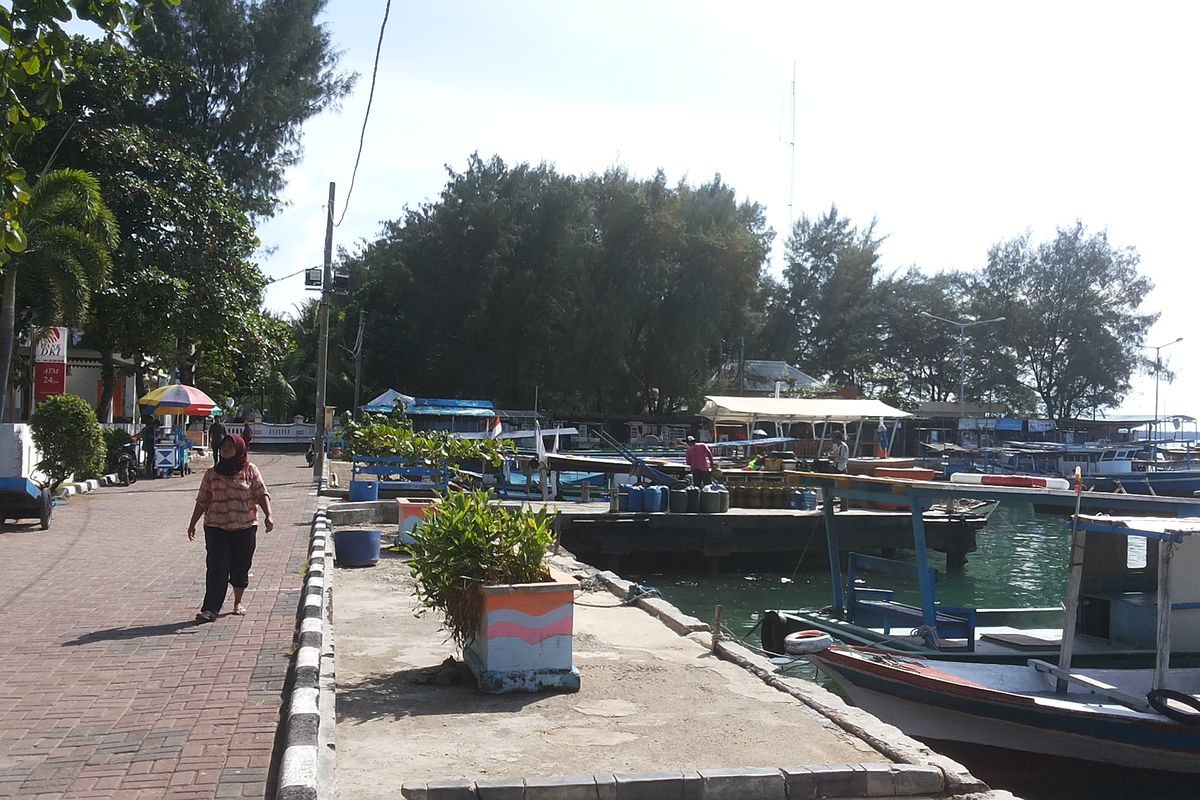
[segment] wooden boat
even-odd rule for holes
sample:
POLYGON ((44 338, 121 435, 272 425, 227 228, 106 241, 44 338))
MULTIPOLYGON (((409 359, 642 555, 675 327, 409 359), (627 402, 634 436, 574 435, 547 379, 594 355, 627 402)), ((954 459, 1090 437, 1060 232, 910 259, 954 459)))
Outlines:
MULTIPOLYGON (((1055 665, 1033 659, 1028 665, 971 664, 931 660, 836 644, 821 652, 806 656, 822 671, 835 681, 853 703, 910 735, 923 739, 961 742, 1096 761, 1126 767, 1195 773, 1200 772, 1200 726, 1172 720, 1152 708, 1144 698, 1150 670, 1080 670, 1069 673, 1067 691, 1055 691, 1059 673, 1055 665)), ((1200 669, 1173 671, 1173 685, 1190 694, 1200 692, 1200 669)))
MULTIPOLYGON (((760 635, 764 650, 783 654, 786 635, 799 630, 819 629, 844 642, 947 661, 1024 664, 1030 659, 1057 660, 1064 637, 1065 618, 1062 608, 983 608, 947 606, 936 599, 936 571, 930 568, 922 514, 912 513, 914 550, 911 562, 848 552, 844 571, 840 559, 830 558, 832 601, 826 608, 764 611, 760 635), (866 578, 885 581, 890 576, 915 577, 920 597, 919 603, 901 603, 885 583, 867 586, 866 578)), ((1154 657, 1154 570, 1129 562, 1126 538, 1098 533, 1086 534, 1088 546, 1079 556, 1082 603, 1078 628, 1069 636, 1080 666, 1150 665, 1154 657)), ((936 503, 964 497, 997 501, 1034 502, 1068 508, 1117 509, 1126 514, 1144 513, 1159 516, 1200 516, 1200 500, 986 485, 975 486, 843 476, 820 484, 827 494, 877 498, 923 510, 936 503)), ((826 520, 827 548, 832 554, 840 551, 835 520, 826 520)), ((1183 663, 1200 664, 1199 640, 1192 649, 1176 653, 1183 663)))
POLYGON ((1193 578, 1200 566, 1200 520, 1077 517, 1065 618, 1064 646, 1056 665, 1035 658, 1022 665, 943 662, 856 647, 833 646, 806 656, 837 683, 853 702, 913 736, 1070 757, 1126 767, 1200 774, 1200 669, 1171 669, 1172 652, 1200 650, 1200 585, 1193 578), (1075 669, 1072 635, 1081 604, 1082 554, 1087 550, 1087 533, 1119 539, 1137 535, 1156 547, 1153 617, 1154 667, 1143 669, 1075 669), (1173 572, 1187 578, 1172 582, 1173 572))

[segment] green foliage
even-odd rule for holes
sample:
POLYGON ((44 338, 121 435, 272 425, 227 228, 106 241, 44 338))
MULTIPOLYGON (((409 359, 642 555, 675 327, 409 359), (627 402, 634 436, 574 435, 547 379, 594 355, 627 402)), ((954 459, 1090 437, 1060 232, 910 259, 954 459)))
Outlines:
POLYGON ((392 416, 365 414, 361 421, 348 420, 346 427, 349 456, 402 457, 419 464, 440 470, 455 467, 467 461, 481 461, 495 467, 501 466, 505 452, 513 450, 511 442, 505 440, 483 439, 466 439, 444 431, 414 431, 410 421, 402 415, 392 416))
POLYGON ((1069 419, 1089 410, 1115 406, 1128 390, 1131 373, 1149 366, 1142 348, 1146 333, 1159 315, 1139 313, 1138 309, 1152 288, 1151 281, 1138 273, 1139 254, 1132 247, 1118 248, 1109 243, 1106 232, 1091 234, 1080 221, 1072 227, 1059 230, 1054 240, 1035 245, 1028 234, 997 244, 991 248, 978 292, 979 302, 992 312, 1008 317, 997 334, 997 345, 1011 354, 1021 379, 1039 397, 1049 418, 1069 419))
POLYGON ((14 152, 21 140, 37 136, 45 127, 44 115, 62 107, 61 91, 73 78, 76 61, 63 25, 74 18, 92 22, 108 33, 136 29, 151 20, 149 14, 154 5, 174 5, 180 0, 154 0, 150 2, 129 2, 125 0, 22 0, 0 8, 0 40, 5 50, 0 71, 0 186, 0 264, 6 263, 13 253, 23 252, 29 245, 28 235, 23 228, 23 207, 29 200, 26 171, 15 159, 14 152))
POLYGON ((446 496, 426 519, 414 543, 409 546, 415 595, 423 610, 432 609, 443 611, 446 627, 457 646, 466 646, 476 634, 480 621, 482 597, 478 590, 480 585, 527 583, 547 580, 548 572, 544 560, 553 538, 553 517, 544 510, 533 512, 526 509, 512 510, 490 503, 487 493, 453 492, 446 496))
POLYGON ((138 30, 133 37, 135 49, 141 54, 181 68, 194 79, 173 84, 170 90, 149 98, 147 108, 156 125, 191 141, 191 150, 202 155, 220 173, 236 193, 239 207, 254 215, 270 215, 278 206, 286 169, 299 162, 302 123, 347 95, 355 78, 336 70, 340 54, 333 48, 328 30, 316 21, 325 9, 325 0, 190 0, 169 13, 159 15, 155 28, 138 30))
POLYGON ((875 362, 877 351, 877 295, 874 285, 878 270, 879 248, 883 240, 875 236, 875 220, 861 230, 833 206, 824 216, 815 219, 803 216, 797 221, 787 244, 785 274, 787 313, 794 325, 795 340, 794 357, 816 375, 827 376, 834 385, 858 384, 875 362))
MULTIPOLYGON (((117 244, 119 232, 114 216, 101 199, 100 184, 94 175, 75 169, 63 169, 44 175, 32 189, 22 213, 22 225, 29 245, 11 260, 4 272, 4 295, 0 313, 0 388, 9 386, 12 353, 16 330, 16 302, 19 277, 31 277, 25 296, 41 324, 79 325, 93 296, 107 282, 112 262, 111 251, 117 244)), ((5 414, 8 392, 0 392, 0 419, 5 414)))
POLYGON ((100 474, 105 464, 106 443, 103 430, 89 404, 75 395, 57 395, 39 403, 30 420, 34 440, 43 456, 38 466, 50 478, 50 488, 55 489, 73 475, 81 479, 90 478, 100 474))
POLYGON ((133 437, 126 430, 119 428, 102 428, 105 444, 104 472, 112 472, 115 468, 117 459, 123 446, 133 441, 133 437))
MULTIPOLYGON (((665 413, 681 410, 697 402, 718 365, 721 342, 734 340, 755 318, 756 291, 772 238, 760 206, 743 200, 717 176, 702 185, 669 185, 662 174, 640 181, 619 170, 580 178, 561 174, 547 164, 514 166, 473 156, 464 172, 452 172, 439 199, 387 224, 383 236, 346 260, 356 291, 349 305, 367 311, 366 393, 390 386, 418 387, 429 396, 486 396, 504 403, 529 405, 537 388, 545 404, 602 410, 665 413)), ((348 314, 334 340, 353 341, 354 314, 348 314)))

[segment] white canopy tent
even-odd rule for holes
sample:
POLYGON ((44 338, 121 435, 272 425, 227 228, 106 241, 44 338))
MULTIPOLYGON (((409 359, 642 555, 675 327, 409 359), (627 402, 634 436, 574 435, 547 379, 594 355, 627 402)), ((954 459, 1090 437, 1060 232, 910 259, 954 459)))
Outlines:
POLYGON ((912 414, 890 406, 879 400, 830 398, 777 398, 722 396, 707 396, 699 415, 711 420, 715 424, 750 424, 756 422, 792 423, 797 422, 820 423, 825 422, 846 424, 874 420, 894 420, 912 417, 912 414))
POLYGON ((830 424, 839 425, 849 435, 849 425, 856 424, 851 455, 857 455, 865 421, 875 421, 886 429, 885 420, 891 420, 892 426, 888 441, 894 443, 899 419, 913 417, 910 413, 897 409, 877 400, 832 398, 772 398, 729 396, 706 396, 700 415, 711 420, 715 431, 716 425, 731 424, 745 425, 749 436, 751 424, 773 423, 779 426, 800 422, 809 424, 818 443, 818 452, 822 452, 830 424), (819 424, 821 429, 818 437, 817 430, 819 424))

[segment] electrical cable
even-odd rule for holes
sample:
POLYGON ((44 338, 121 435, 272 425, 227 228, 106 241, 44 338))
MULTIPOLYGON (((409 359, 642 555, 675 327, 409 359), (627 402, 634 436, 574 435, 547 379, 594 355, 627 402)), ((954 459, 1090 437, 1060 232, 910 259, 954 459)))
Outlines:
POLYGON ((344 203, 341 215, 334 227, 340 227, 348 210, 350 198, 353 191, 365 140, 365 135, 373 100, 382 45, 390 11, 391 0, 387 0, 382 23, 380 29, 375 56, 367 105, 360 135, 360 140, 350 183, 344 203))

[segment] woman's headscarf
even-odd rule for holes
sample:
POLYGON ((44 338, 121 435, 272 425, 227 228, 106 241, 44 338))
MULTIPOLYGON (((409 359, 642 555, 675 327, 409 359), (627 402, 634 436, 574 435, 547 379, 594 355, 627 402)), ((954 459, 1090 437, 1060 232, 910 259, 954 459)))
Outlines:
POLYGON ((222 458, 215 468, 218 473, 227 477, 231 477, 242 471, 247 466, 247 448, 244 439, 238 435, 228 435, 221 444, 232 443, 236 450, 235 455, 229 458, 222 458))

